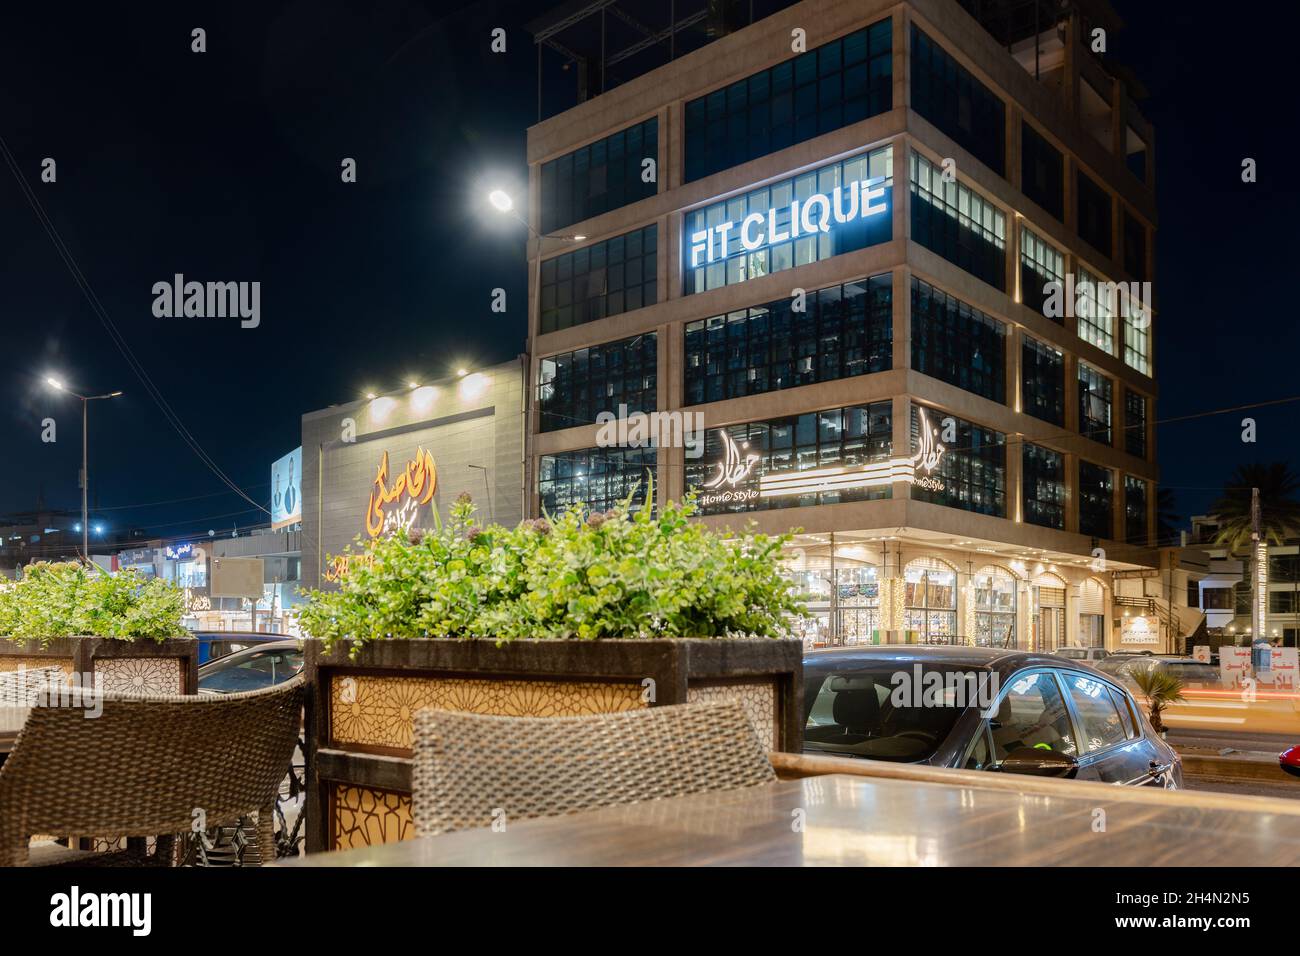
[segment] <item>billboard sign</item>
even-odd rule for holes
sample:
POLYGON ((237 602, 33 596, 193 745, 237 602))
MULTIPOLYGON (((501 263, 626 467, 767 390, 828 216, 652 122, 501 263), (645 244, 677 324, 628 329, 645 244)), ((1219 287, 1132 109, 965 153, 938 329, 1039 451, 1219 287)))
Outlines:
POLYGON ((279 528, 301 521, 301 494, 302 450, 301 446, 273 463, 272 469, 272 500, 271 519, 273 528, 279 528))

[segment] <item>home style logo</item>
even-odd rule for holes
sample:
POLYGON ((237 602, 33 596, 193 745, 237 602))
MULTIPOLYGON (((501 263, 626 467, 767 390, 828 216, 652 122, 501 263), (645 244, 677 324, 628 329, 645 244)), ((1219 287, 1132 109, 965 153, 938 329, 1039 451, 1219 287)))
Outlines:
POLYGON ((421 508, 432 501, 437 485, 437 471, 432 455, 421 447, 389 487, 389 452, 384 451, 373 484, 366 516, 366 530, 369 537, 374 538, 400 530, 409 530, 414 524, 421 508))
POLYGON ((748 441, 739 447, 727 431, 719 430, 724 446, 724 459, 715 465, 718 473, 703 486, 707 491, 699 497, 701 504, 708 505, 738 501, 749 501, 759 496, 759 490, 751 488, 737 488, 752 472, 755 466, 761 459, 760 455, 752 453, 745 454, 743 458, 741 452, 748 449, 748 441), (717 491, 725 485, 725 490, 717 491))

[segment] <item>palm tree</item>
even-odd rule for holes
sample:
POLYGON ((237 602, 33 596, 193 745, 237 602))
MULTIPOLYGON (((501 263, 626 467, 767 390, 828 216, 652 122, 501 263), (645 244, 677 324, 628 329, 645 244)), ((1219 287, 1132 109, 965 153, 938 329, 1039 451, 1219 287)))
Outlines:
POLYGON ((1166 729, 1162 717, 1164 710, 1167 706, 1184 700, 1183 691, 1185 684, 1182 678, 1174 674, 1156 662, 1153 666, 1134 668, 1131 674, 1133 682, 1147 700, 1150 723, 1157 732, 1163 734, 1166 729))
POLYGON ((1251 504, 1253 487, 1259 489, 1262 537, 1266 543, 1282 544, 1287 538, 1300 534, 1300 501, 1295 497, 1300 491, 1300 478, 1283 462, 1240 465, 1229 479, 1220 498, 1211 508, 1219 520, 1219 531, 1214 544, 1226 546, 1231 554, 1249 552, 1252 539, 1251 504))

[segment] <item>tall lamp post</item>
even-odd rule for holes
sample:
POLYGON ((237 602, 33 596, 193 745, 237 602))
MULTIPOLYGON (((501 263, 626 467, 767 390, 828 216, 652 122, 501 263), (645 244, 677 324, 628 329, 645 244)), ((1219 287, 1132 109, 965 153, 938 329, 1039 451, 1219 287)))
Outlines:
POLYGON ((90 401, 110 399, 121 396, 122 391, 90 396, 82 395, 69 389, 57 378, 47 377, 46 382, 52 388, 78 398, 82 402, 83 420, 83 435, 82 448, 83 456, 81 474, 82 508, 82 519, 81 523, 83 551, 83 558, 89 562, 88 479, 88 407, 90 401))

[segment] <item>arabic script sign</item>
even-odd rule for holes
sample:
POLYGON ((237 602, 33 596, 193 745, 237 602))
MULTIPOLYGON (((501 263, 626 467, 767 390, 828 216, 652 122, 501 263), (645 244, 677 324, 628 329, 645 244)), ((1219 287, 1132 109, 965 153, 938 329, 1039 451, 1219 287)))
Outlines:
POLYGON ((431 454, 422 448, 417 448, 416 455, 389 485, 389 455, 384 452, 374 480, 366 516, 366 532, 372 538, 402 530, 408 530, 413 526, 421 508, 432 501, 437 485, 437 471, 431 454))

